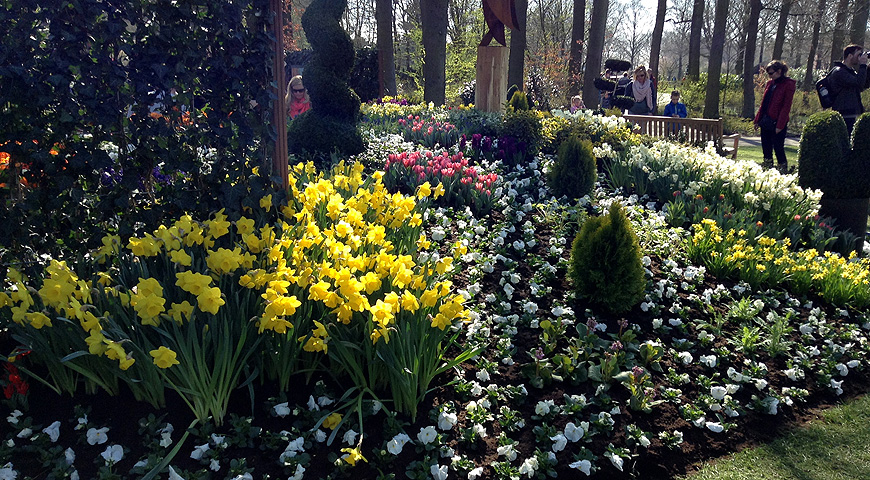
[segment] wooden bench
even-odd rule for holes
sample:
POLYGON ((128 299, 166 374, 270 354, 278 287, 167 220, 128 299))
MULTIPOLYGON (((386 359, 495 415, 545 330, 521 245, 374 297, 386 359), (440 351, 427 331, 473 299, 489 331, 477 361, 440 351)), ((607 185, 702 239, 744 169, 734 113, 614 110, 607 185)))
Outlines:
POLYGON ((736 159, 741 134, 723 135, 723 119, 687 118, 678 118, 659 116, 625 114, 625 118, 639 127, 639 133, 651 136, 664 138, 673 137, 694 144, 700 144, 712 141, 721 146, 726 153, 730 154, 732 159, 736 159), (733 140, 733 146, 725 146, 726 142, 731 143, 733 140))

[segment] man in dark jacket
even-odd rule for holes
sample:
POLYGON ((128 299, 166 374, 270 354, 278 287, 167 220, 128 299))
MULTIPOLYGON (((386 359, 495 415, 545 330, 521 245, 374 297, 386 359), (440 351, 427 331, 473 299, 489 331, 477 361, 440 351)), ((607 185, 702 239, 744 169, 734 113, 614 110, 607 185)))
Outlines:
POLYGON ((844 117, 850 135, 858 116, 865 111, 861 99, 861 91, 867 88, 867 71, 868 57, 862 46, 852 44, 844 48, 843 62, 835 62, 834 67, 829 76, 831 91, 834 98, 832 109, 840 113, 844 117))

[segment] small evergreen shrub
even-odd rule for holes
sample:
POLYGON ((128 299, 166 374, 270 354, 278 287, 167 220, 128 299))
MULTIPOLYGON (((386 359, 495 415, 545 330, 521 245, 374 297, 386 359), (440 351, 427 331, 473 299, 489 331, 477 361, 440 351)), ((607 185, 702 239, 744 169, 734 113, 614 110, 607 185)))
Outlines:
POLYGON ((572 135, 559 146, 557 157, 547 176, 548 184, 556 197, 564 196, 573 199, 583 197, 592 191, 597 177, 596 162, 593 152, 593 146, 590 140, 572 135))
POLYGON ((806 123, 801 137, 798 161, 799 183, 801 187, 808 188, 821 189, 827 194, 837 198, 848 198, 843 195, 848 193, 848 183, 850 148, 846 126, 842 116, 838 112, 827 110, 812 115, 806 123))
POLYGON ((474 104, 476 92, 476 81, 472 80, 473 81, 464 82, 459 88, 458 93, 458 97, 460 101, 463 105, 470 105, 474 104))
POLYGON ((613 203, 607 216, 591 217, 585 222, 573 242, 569 275, 578 296, 610 313, 618 314, 628 311, 643 298, 646 285, 646 279, 638 240, 621 205, 613 203))
POLYGON ((526 111, 530 110, 530 106, 528 97, 524 92, 517 90, 512 95, 508 103, 507 110, 509 112, 526 111))
POLYGON ((540 147, 542 136, 542 124, 539 115, 534 111, 528 110, 519 110, 507 111, 504 115, 500 133, 500 137, 513 137, 517 144, 525 144, 525 158, 530 159, 536 155, 540 147))

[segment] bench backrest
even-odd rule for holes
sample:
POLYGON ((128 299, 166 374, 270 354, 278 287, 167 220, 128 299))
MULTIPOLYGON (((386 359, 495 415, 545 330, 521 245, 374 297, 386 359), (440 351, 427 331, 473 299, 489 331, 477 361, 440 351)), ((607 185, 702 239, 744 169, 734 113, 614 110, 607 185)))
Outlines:
POLYGON ((685 135, 686 141, 693 143, 698 143, 710 141, 719 142, 723 135, 723 119, 685 118, 677 118, 660 116, 640 115, 623 115, 627 120, 639 126, 640 133, 656 137, 665 137, 673 135, 685 135))

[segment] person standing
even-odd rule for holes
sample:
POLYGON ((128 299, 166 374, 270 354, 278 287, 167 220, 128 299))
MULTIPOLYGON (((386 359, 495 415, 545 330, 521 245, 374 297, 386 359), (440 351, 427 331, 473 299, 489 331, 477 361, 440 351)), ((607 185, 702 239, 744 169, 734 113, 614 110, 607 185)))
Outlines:
POLYGON ((311 104, 308 97, 307 92, 303 84, 302 77, 301 75, 296 75, 290 80, 286 97, 286 101, 288 112, 288 116, 292 119, 311 108, 311 104))
POLYGON ((778 168, 782 173, 788 172, 788 163, 785 153, 784 146, 793 98, 796 88, 796 81, 786 76, 789 67, 781 60, 772 60, 766 67, 766 71, 770 78, 766 85, 762 100, 761 105, 754 119, 755 128, 760 129, 764 164, 772 166, 773 162, 773 154, 775 151, 778 168))
POLYGON ((636 68, 634 72, 634 79, 626 88, 626 94, 634 98, 635 104, 629 109, 629 113, 637 115, 646 115, 654 112, 656 107, 655 90, 650 79, 648 77, 648 73, 645 66, 641 65, 636 68))
POLYGON ((833 101, 832 109, 840 113, 844 118, 850 136, 858 116, 865 111, 861 99, 861 91, 867 88, 867 71, 868 57, 862 46, 851 44, 844 48, 842 62, 835 62, 833 68, 828 77, 833 101))

